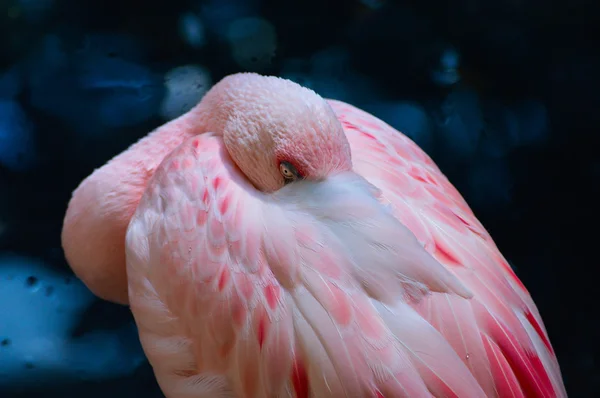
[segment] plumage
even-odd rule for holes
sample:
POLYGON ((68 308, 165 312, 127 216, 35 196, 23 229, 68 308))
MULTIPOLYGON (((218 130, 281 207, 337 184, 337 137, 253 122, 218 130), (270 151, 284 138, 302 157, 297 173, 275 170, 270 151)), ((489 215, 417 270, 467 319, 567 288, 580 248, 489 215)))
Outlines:
MULTIPOLYGON (((376 118, 348 104, 331 100, 315 105, 321 98, 289 82, 246 73, 224 79, 194 110, 153 133, 164 138, 172 128, 180 145, 170 145, 152 171, 134 182, 146 188, 131 194, 121 211, 133 215, 126 231, 125 246, 129 302, 138 326, 142 344, 164 393, 170 398, 247 397, 566 397, 558 363, 535 304, 465 201, 427 155, 408 138, 376 118), (242 160, 248 150, 257 166, 269 161, 270 146, 283 149, 307 178, 277 188, 267 172, 249 175, 242 160), (251 130, 270 130, 272 141, 257 141, 251 130), (293 145, 276 127, 297 131, 293 145), (238 143, 228 133, 233 127, 247 132, 238 143), (262 92, 263 87, 282 91, 282 97, 272 96, 262 92), (318 133, 329 130, 331 142, 318 133), (213 119, 201 109, 215 111, 213 119), (258 91, 261 98, 249 105, 258 91), (264 143, 264 153, 256 153, 264 143)), ((125 159, 147 159, 152 135, 103 167, 126 175, 125 159)), ((99 185, 90 177, 78 190, 82 196, 87 184, 99 185)), ((122 232, 122 223, 103 228, 122 232)), ((102 196, 88 206, 102 208, 102 196)), ((98 212, 84 216, 97 222, 98 212)), ((70 255, 70 262, 79 262, 77 253, 70 255)), ((92 274, 87 280, 103 279, 92 274)))

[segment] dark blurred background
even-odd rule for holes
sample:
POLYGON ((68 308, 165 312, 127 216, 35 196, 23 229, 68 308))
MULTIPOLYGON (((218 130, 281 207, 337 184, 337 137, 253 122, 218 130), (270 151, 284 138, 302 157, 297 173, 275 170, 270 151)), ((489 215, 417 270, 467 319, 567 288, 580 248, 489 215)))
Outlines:
POLYGON ((61 223, 71 192, 91 171, 156 127, 188 110, 223 76, 243 70, 288 77, 327 97, 340 99, 366 109, 411 137, 427 151, 463 194, 535 299, 556 350, 570 397, 600 397, 600 326, 597 289, 600 187, 600 160, 597 134, 600 123, 600 44, 595 38, 600 32, 600 14, 592 1, 575 0, 403 1, 368 0, 322 1, 227 0, 183 1, 0 0, 0 397, 162 397, 142 353, 128 309, 96 300, 69 271, 60 246, 61 223))

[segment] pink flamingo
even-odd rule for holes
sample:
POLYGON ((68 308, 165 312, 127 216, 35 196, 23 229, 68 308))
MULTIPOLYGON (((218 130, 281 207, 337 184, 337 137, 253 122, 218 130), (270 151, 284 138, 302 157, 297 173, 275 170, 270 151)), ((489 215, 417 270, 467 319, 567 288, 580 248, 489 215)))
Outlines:
POLYGON ((131 306, 145 352, 163 391, 168 398, 231 397, 567 397, 558 363, 535 303, 463 199, 428 156, 408 138, 376 118, 346 103, 323 99, 312 91, 286 80, 245 73, 229 76, 214 86, 194 109, 150 134, 92 174, 75 191, 66 214, 62 238, 67 259, 78 276, 101 298, 131 306))

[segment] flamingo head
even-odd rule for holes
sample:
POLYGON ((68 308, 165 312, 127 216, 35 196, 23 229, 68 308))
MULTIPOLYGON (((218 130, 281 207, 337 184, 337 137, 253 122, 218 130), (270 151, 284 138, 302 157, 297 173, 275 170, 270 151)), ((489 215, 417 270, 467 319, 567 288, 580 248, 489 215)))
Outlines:
POLYGON ((303 179, 312 180, 322 180, 333 173, 350 170, 352 166, 350 148, 340 123, 328 103, 313 91, 285 79, 249 73, 240 73, 225 78, 213 87, 200 104, 210 116, 207 126, 209 131, 222 132, 224 141, 231 158, 257 189, 266 192, 274 192, 290 182, 303 179))

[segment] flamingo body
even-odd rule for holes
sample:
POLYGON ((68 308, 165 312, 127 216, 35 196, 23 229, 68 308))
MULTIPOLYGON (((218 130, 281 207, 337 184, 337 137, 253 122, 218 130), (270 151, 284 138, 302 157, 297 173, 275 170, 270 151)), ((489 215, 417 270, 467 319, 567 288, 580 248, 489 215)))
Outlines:
POLYGON ((108 235, 124 236, 124 250, 108 260, 101 258, 87 269, 74 267, 93 290, 114 301, 126 302, 122 292, 126 290, 143 346, 160 385, 168 398, 235 397, 566 397, 558 363, 536 305, 465 201, 432 161, 414 142, 382 121, 348 104, 328 99, 327 103, 350 148, 351 165, 333 163, 324 177, 296 181, 272 192, 259 191, 232 157, 226 137, 209 115, 196 109, 159 129, 93 174, 75 193, 66 219, 63 240, 72 267, 81 256, 111 244, 108 235), (105 239, 81 249, 73 225, 100 225, 105 239), (121 282, 126 262, 127 287, 107 288, 102 277, 108 275, 121 282), (106 176, 128 175, 126 185, 107 180, 106 176), (100 198, 112 198, 111 207, 100 198), (89 213, 79 210, 85 201, 89 213))

